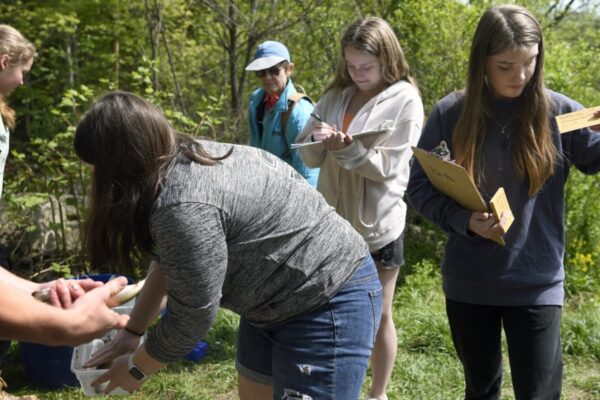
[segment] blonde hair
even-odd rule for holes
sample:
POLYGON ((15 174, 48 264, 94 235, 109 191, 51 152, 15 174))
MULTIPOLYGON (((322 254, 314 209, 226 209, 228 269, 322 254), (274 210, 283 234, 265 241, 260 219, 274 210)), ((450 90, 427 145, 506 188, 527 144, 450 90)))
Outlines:
MULTIPOLYGON (((4 55, 8 55, 10 65, 18 65, 27 62, 36 56, 35 46, 28 40, 16 29, 8 25, 0 24, 0 56, 4 55)), ((8 105, 3 94, 0 94, 0 114, 4 122, 8 127, 13 128, 15 124, 15 112, 8 105)))
POLYGON ((558 151, 553 140, 549 125, 548 116, 550 106, 543 82, 544 43, 540 25, 534 16, 525 8, 514 5, 503 5, 489 8, 480 19, 472 42, 465 93, 465 106, 453 132, 453 150, 457 163, 463 166, 474 180, 479 183, 483 174, 481 163, 482 148, 488 121, 491 117, 491 112, 493 97, 485 82, 485 62, 487 57, 508 50, 537 45, 539 50, 533 75, 521 94, 522 105, 515 132, 511 138, 513 142, 512 159, 518 174, 529 178, 529 186, 528 195, 532 196, 539 191, 547 179, 554 174, 558 151))
POLYGON ((399 42, 394 32, 388 23, 382 19, 377 17, 365 17, 354 21, 347 29, 341 39, 340 54, 335 77, 325 90, 326 92, 335 88, 343 89, 354 84, 347 70, 344 55, 344 51, 347 46, 354 46, 357 50, 366 52, 377 57, 382 65, 382 72, 383 78, 387 84, 391 84, 400 80, 405 80, 417 87, 416 80, 410 75, 409 67, 399 42))

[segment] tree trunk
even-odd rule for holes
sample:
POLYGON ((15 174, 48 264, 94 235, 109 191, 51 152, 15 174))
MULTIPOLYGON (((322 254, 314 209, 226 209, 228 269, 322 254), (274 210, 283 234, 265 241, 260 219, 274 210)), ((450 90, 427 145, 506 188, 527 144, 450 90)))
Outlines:
MULTIPOLYGON (((144 0, 145 14, 148 28, 149 40, 151 48, 151 60, 157 63, 159 59, 160 33, 160 15, 158 5, 155 0, 151 9, 148 3, 148 0, 144 0)), ((158 72, 156 68, 152 68, 152 79, 154 92, 159 90, 159 85, 158 72)))

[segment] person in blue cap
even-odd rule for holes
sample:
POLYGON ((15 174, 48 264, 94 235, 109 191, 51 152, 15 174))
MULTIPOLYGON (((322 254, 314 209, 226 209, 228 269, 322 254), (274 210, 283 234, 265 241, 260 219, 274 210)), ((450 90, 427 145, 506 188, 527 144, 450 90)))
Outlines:
POLYGON ((308 181, 311 186, 316 187, 319 172, 319 168, 309 168, 303 163, 297 150, 292 150, 290 146, 304 127, 314 107, 310 98, 297 92, 290 78, 294 69, 294 65, 291 61, 290 54, 285 45, 276 41, 265 41, 259 45, 255 52, 254 59, 245 69, 255 72, 261 86, 251 94, 249 105, 249 121, 250 145, 267 151, 286 161, 308 181))

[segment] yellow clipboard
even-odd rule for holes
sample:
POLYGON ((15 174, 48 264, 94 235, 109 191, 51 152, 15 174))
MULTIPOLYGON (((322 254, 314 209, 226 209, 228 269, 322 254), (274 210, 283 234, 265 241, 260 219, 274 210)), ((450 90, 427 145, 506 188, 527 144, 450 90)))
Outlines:
MULTIPOLYGON (((413 146, 412 150, 431 183, 436 189, 453 199, 462 206, 473 211, 489 212, 490 208, 486 204, 473 181, 465 169, 461 166, 452 162, 443 160, 433 155, 426 151, 413 146)), ((513 222, 514 218, 508 202, 503 188, 499 188, 490 203, 492 211, 498 222, 503 211, 508 214, 507 225, 504 227, 505 233, 513 222)), ((500 235, 491 239, 501 245, 505 245, 503 237, 500 235)))

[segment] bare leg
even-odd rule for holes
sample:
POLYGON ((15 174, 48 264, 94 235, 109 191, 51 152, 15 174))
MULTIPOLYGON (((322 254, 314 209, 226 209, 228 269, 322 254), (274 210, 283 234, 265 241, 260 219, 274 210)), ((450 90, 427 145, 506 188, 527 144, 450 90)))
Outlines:
POLYGON ((392 306, 396 283, 400 268, 388 269, 381 268, 380 262, 376 262, 380 280, 383 288, 383 308, 381 321, 372 353, 371 361, 372 381, 372 386, 369 394, 370 398, 380 400, 387 400, 386 389, 391 378, 392 373, 397 352, 397 334, 392 315, 392 306))
POLYGON ((273 389, 271 385, 259 383, 249 379, 238 373, 238 392, 240 400, 273 400, 273 389))

